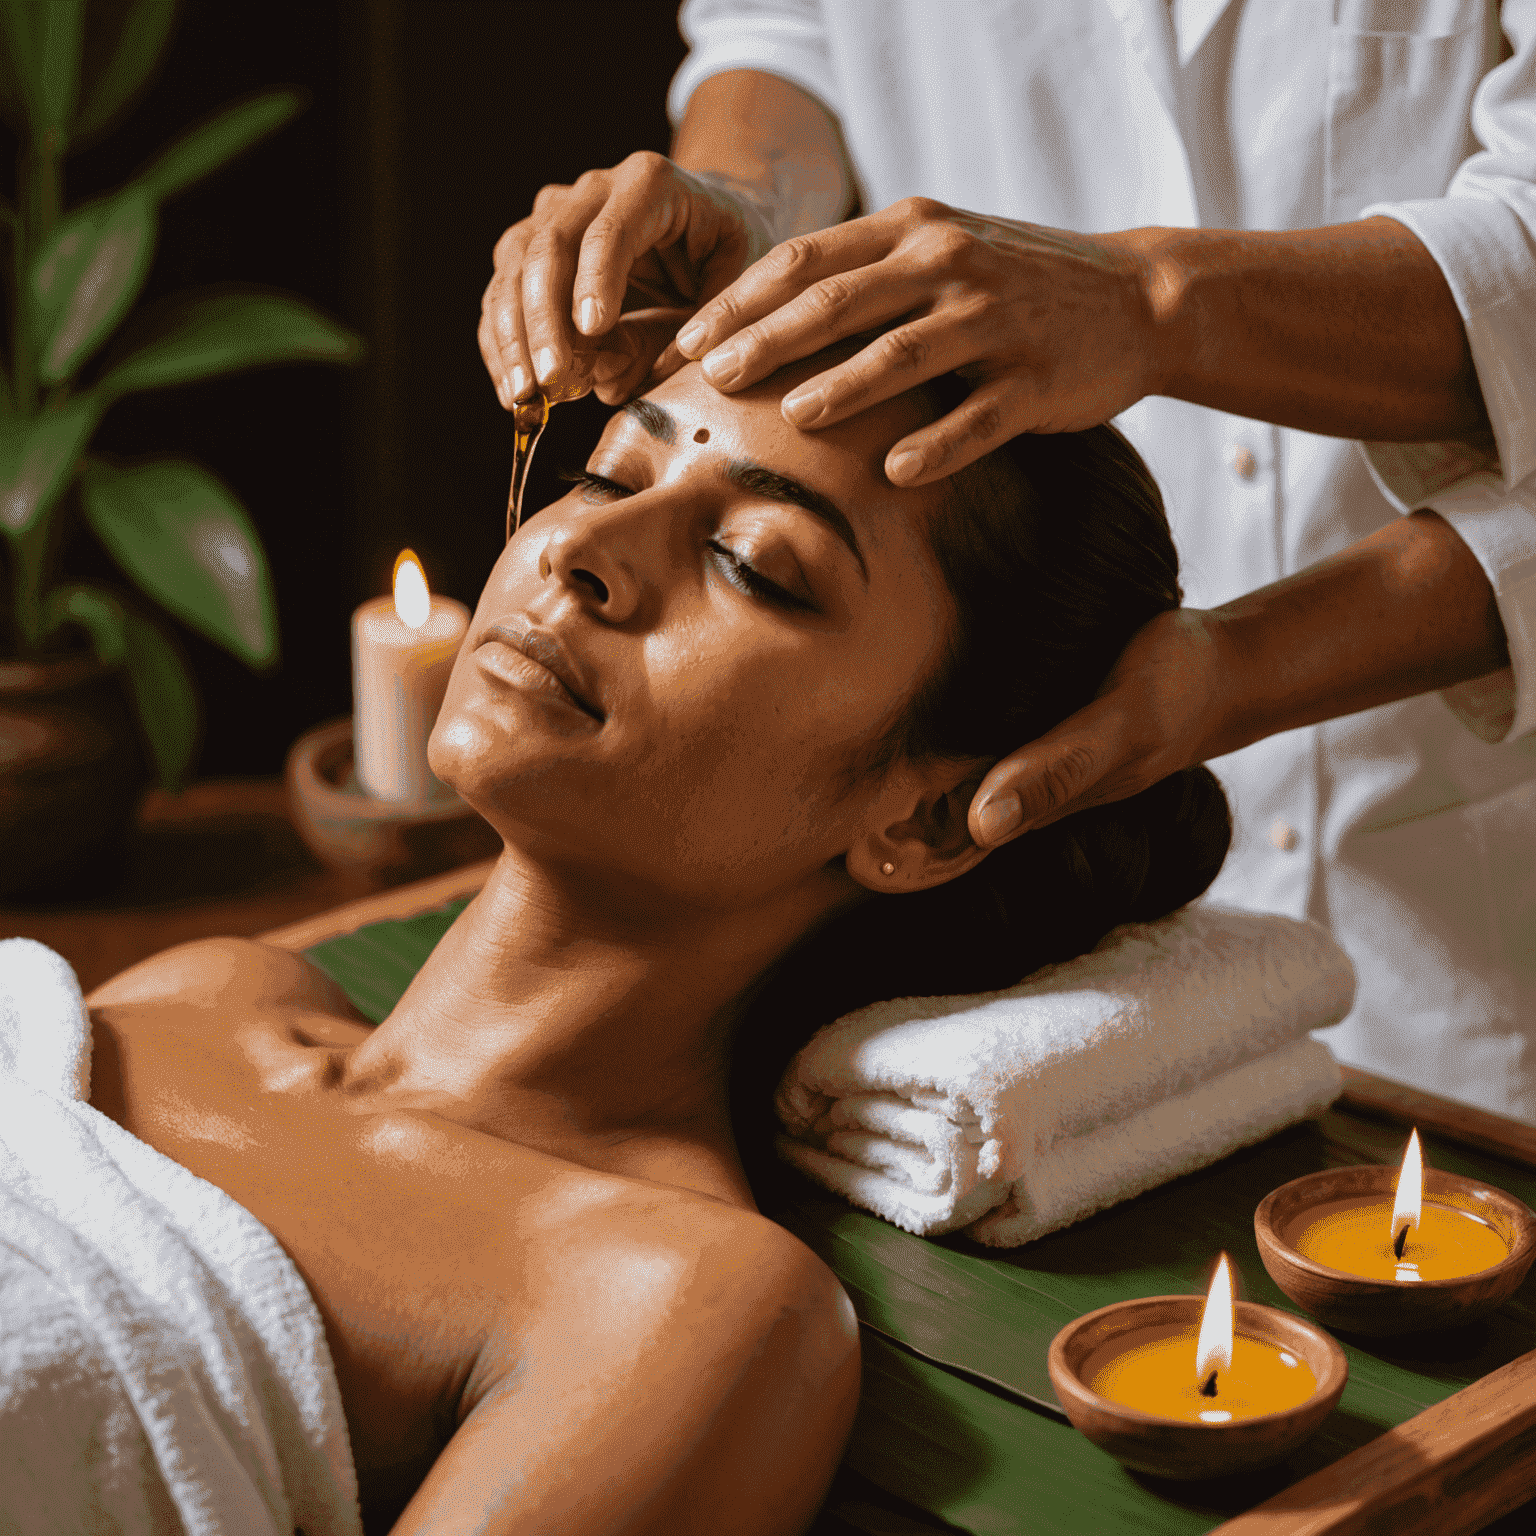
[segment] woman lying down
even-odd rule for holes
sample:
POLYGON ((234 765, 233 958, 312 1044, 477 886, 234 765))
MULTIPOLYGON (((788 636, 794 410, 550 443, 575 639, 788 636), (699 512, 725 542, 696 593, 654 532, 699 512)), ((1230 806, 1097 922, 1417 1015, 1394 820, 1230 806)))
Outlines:
POLYGON ((758 1210, 742 1158, 757 1147, 779 1068, 819 1023, 875 997, 987 989, 1089 948, 1115 923, 1158 917, 1202 892, 1224 857, 1230 829, 1221 789, 1203 767, 982 856, 965 829, 971 792, 992 761, 1087 701, 1132 631, 1179 600, 1176 557, 1154 483, 1112 429, 1020 439, 944 485, 896 490, 881 474, 881 446, 947 409, 942 381, 810 436, 784 424, 778 402, 825 357, 723 397, 690 366, 614 416, 571 492, 524 523, 488 578, 430 741, 430 763, 506 840, 493 874, 376 1029, 302 957, 243 939, 190 943, 136 966, 91 994, 93 1107, 238 1202, 277 1238, 318 1307, 344 1409, 366 1528, 400 1532, 796 1533, 810 1522, 843 1452, 860 1391, 856 1321, 832 1274, 758 1210), (732 1062, 751 1094, 733 1117, 732 1062))

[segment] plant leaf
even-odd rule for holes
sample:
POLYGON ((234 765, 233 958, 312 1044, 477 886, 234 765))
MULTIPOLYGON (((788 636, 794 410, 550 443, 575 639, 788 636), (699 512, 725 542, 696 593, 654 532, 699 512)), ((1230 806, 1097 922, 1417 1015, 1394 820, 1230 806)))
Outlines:
POLYGON ((228 107, 173 142, 137 177, 135 185, 144 187, 157 199, 175 194, 279 128, 297 113, 303 103, 298 93, 290 89, 277 89, 228 107))
POLYGON ((128 392, 181 384, 247 368, 294 361, 350 362, 361 354, 360 338, 300 299, 272 294, 226 292, 177 296, 136 317, 120 339, 116 358, 100 381, 99 390, 111 399, 128 392))
POLYGON ((70 479, 80 455, 98 419, 99 402, 93 394, 76 396, 60 408, 33 416, 0 417, 0 527, 15 537, 26 533, 38 516, 51 505, 70 479))
POLYGON ((78 84, 85 0, 0 0, 0 51, 8 54, 10 74, 33 137, 56 136, 56 148, 62 150, 65 130, 73 113, 78 84))
POLYGON ((31 318, 41 379, 50 385, 70 377, 121 319, 136 298, 148 274, 153 252, 156 222, 154 203, 140 188, 134 187, 71 212, 56 228, 36 257, 30 276, 31 318))
POLYGON ((124 662, 127 657, 127 629, 125 612, 115 596, 106 589, 92 584, 69 584, 52 588, 44 599, 42 610, 44 636, 50 635, 67 622, 75 622, 89 632, 97 655, 104 664, 113 665, 124 662))
POLYGON ((87 522, 114 558, 143 591, 177 617, 254 668, 269 669, 278 661, 278 629, 271 576, 260 540, 240 502, 214 475, 194 463, 166 458, 123 468, 93 459, 81 468, 81 499, 87 522))
POLYGON ((150 752, 151 759, 160 787, 170 793, 178 793, 185 787, 197 755, 202 728, 202 711, 196 685, 177 649, 153 622, 125 607, 128 674, 135 711, 150 752))
POLYGON ((147 83, 167 41, 177 7, 176 0, 119 0, 114 4, 90 4, 81 75, 81 103, 71 132, 77 145, 93 137, 112 122, 147 83))

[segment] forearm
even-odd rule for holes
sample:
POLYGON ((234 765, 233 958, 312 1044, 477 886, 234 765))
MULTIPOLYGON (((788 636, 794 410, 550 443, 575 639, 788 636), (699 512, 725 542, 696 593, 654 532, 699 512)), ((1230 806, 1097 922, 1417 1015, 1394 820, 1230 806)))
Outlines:
POLYGON ((1325 228, 1288 232, 1158 229, 1132 230, 1117 238, 1140 265, 1147 299, 1152 355, 1148 393, 1161 393, 1259 420, 1329 435, 1376 441, 1433 441, 1480 436, 1489 428, 1460 315, 1443 274, 1421 242, 1396 220, 1380 217, 1325 228))
POLYGON ((1506 638, 1490 582, 1470 549, 1444 519, 1427 510, 1400 519, 1326 561, 1207 613, 1203 621, 1213 640, 1213 704, 1207 737, 1190 760, 1217 756, 1278 732, 1336 717, 1483 676, 1509 663, 1506 638))
POLYGON ((837 121, 815 98, 778 76, 755 70, 732 70, 709 77, 693 92, 671 147, 671 160, 684 169, 702 176, 741 199, 758 219, 765 249, 789 237, 835 224, 847 213, 853 202, 851 171, 837 121))

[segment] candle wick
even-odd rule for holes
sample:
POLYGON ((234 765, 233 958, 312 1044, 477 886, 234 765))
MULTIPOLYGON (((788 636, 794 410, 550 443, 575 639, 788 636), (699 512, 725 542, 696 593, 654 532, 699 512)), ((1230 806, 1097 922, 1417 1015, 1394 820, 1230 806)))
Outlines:
POLYGON ((1404 1252, 1407 1238, 1410 1228, 1410 1224, 1405 1224, 1397 1234, 1393 1243, 1395 1257, 1401 1262, 1404 1252))
POLYGON ((1218 1371, 1214 1368, 1198 1390, 1204 1397, 1215 1397, 1217 1393, 1217 1381, 1218 1371))

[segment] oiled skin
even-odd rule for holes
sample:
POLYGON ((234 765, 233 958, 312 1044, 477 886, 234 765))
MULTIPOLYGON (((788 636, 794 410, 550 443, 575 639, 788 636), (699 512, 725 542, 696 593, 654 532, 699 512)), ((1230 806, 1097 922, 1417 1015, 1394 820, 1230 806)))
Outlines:
POLYGON ((297 1266, 322 1315, 346 1412, 367 1530, 389 1530, 435 1464, 442 1468, 397 1528, 443 1531, 542 1529, 668 1531, 738 1529, 747 1505, 754 1530, 795 1531, 809 1519, 842 1451, 858 1392, 857 1346, 841 1293, 819 1262, 784 1232, 739 1203, 623 1174, 624 1155, 595 1150, 604 1172, 457 1125, 440 1114, 345 1099, 336 1090, 342 1059, 372 1030, 333 983, 299 956, 252 941, 225 938, 180 946, 115 977, 87 998, 94 1030, 91 1104, 146 1142, 232 1196, 270 1230, 297 1266), (674 1448, 657 1443, 654 1507, 637 1515, 609 1497, 615 1442, 646 1454, 644 1422, 675 1413, 680 1394, 708 1393, 716 1377, 743 1376, 715 1393, 705 1456, 665 1458, 674 1448), (471 1414, 482 1408, 499 1456, 534 1483, 545 1473, 558 1485, 499 1519, 484 1483, 484 1456, 454 1473, 445 1449, 471 1414), (562 1424, 552 1405, 586 1387, 612 1434, 562 1424), (674 1368, 662 1372, 639 1345, 658 1332, 674 1368))
POLYGON ((941 491, 891 487, 878 472, 877 437, 925 410, 908 397, 810 438, 783 423, 779 399, 815 361, 755 389, 722 397, 690 366, 655 388, 646 412, 616 415, 592 452, 588 481, 523 522, 487 579, 428 744, 428 763, 503 835, 504 854, 376 1030, 303 958, 246 940, 209 940, 155 957, 94 992, 96 1107, 251 1210, 296 1262, 327 1326, 371 1530, 445 1532, 772 1536, 805 1528, 840 1458, 858 1400, 858 1348, 851 1307, 830 1273, 800 1242, 756 1213, 736 1151, 727 1085, 733 1029, 757 979, 818 923, 857 900, 941 884, 981 859, 963 817, 984 762, 929 757, 858 769, 941 653, 952 610, 926 531, 941 491))

